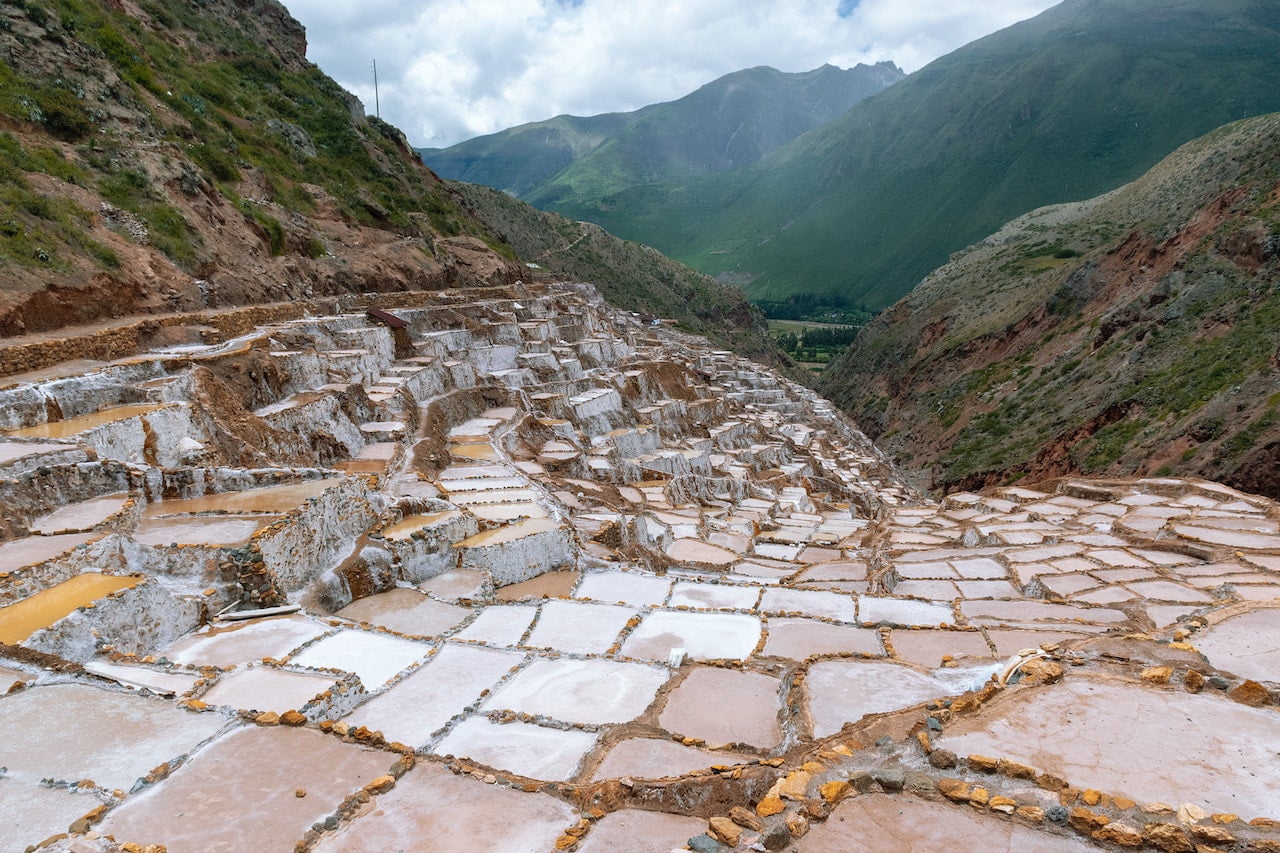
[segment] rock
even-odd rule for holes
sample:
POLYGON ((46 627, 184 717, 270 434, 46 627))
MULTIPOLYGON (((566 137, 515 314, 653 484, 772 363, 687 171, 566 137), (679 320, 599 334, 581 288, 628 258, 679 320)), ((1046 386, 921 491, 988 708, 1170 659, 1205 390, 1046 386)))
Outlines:
POLYGON ((1141 672, 1141 679, 1149 683, 1156 684, 1167 684, 1170 680, 1172 676, 1173 670, 1171 666, 1158 666, 1145 669, 1141 672))
POLYGON ((1192 836, 1201 840, 1216 844, 1230 845, 1235 842, 1235 838, 1230 832, 1217 826, 1205 825, 1193 825, 1188 828, 1192 836))
POLYGON ((971 793, 970 787, 963 780, 949 778, 938 779, 937 787, 944 797, 954 802, 969 802, 971 793))
POLYGON ((703 834, 689 839, 687 843, 688 848, 695 853, 718 853, 724 849, 724 845, 718 841, 705 834, 703 834))
POLYGON ((1167 853, 1192 853, 1194 847, 1180 827, 1174 824, 1159 822, 1153 822, 1145 826, 1142 831, 1144 841, 1149 845, 1167 853))
POLYGON ((307 791, 303 788, 297 788, 295 791, 295 797, 300 799, 301 798, 305 798, 307 795, 307 791))
POLYGON ((1109 817, 1095 813, 1083 807, 1078 807, 1070 811, 1068 822, 1081 833, 1091 834, 1107 825, 1111 822, 1109 817))
POLYGON ((825 802, 834 803, 838 802, 849 794, 851 787, 848 783, 840 780, 833 780, 822 784, 819 788, 819 793, 825 802))
POLYGON ((887 791, 892 792, 901 791, 905 783, 905 774, 903 770, 898 768, 885 769, 880 770, 873 774, 875 780, 887 791))
POLYGON ((749 810, 740 806, 735 806, 729 810, 729 818, 738 825, 756 832, 762 831, 765 825, 749 810))
POLYGON ((1059 805, 1052 807, 1045 812, 1045 817, 1052 822, 1060 824, 1065 824, 1070 817, 1070 813, 1066 807, 1059 805))
POLYGON ((1185 825, 1195 823, 1206 818, 1207 814, 1204 810, 1194 803, 1183 803, 1177 810, 1177 814, 1179 822, 1185 825))
POLYGON ((1026 820, 1037 823, 1042 822, 1046 816, 1045 810, 1035 806, 1021 806, 1016 809, 1017 816, 1026 820))
POLYGON ((1025 663, 1021 668, 1022 679, 1020 683, 1027 686, 1055 683, 1063 678, 1064 671, 1061 665, 1054 661, 1037 658, 1033 658, 1025 663))
POLYGON ((576 837, 566 833, 559 836, 554 843, 554 849, 558 851, 568 851, 574 849, 580 840, 576 837))
POLYGON ((1013 814, 1017 807, 1017 801, 1003 796, 992 796, 989 801, 988 806, 990 810, 1005 814, 1013 814))
POLYGON ((1102 793, 1094 789, 1086 789, 1081 793, 1080 798, 1081 802, 1088 806, 1098 806, 1102 799, 1102 793))
POLYGON ((1032 780, 1036 778, 1036 770, 1027 765, 1005 759, 1000 759, 998 763, 999 772, 1007 777, 1017 779, 1025 779, 1032 780))
POLYGON ((970 804, 976 807, 985 807, 989 801, 990 795, 989 791, 983 787, 975 787, 971 789, 969 799, 970 804))
POLYGON ((785 820, 786 825, 793 838, 799 838, 804 836, 809 831, 809 820, 802 814, 794 813, 787 816, 785 820))
POLYGON ((766 817, 778 814, 784 811, 786 807, 784 802, 780 798, 776 796, 769 795, 760 800, 756 807, 756 814, 762 817, 766 817))
POLYGON ((812 776, 810 772, 803 770, 796 770, 787 775, 777 787, 777 795, 785 799, 798 800, 803 800, 807 798, 807 792, 812 776))
POLYGON ((295 710, 290 710, 281 715, 279 719, 280 723, 287 726, 298 727, 305 725, 307 721, 307 717, 295 710))
POLYGON ((389 774, 385 774, 376 778, 364 786, 364 790, 372 794, 380 794, 389 790, 395 786, 396 781, 395 777, 389 774))
POLYGON ((1205 678, 1203 674, 1196 670, 1192 669, 1188 669, 1184 676, 1184 688, 1187 692, 1194 693, 1200 693, 1205 684, 1205 678))
POLYGON ((967 761, 970 768, 981 772, 993 773, 997 771, 999 764, 999 759, 976 754, 968 756, 967 761))
POLYGON ((784 849, 791 841, 791 834, 785 823, 779 822, 768 827, 759 839, 759 843, 767 850, 774 851, 784 849))
POLYGON ((277 713, 268 711, 258 715, 253 719, 258 725, 269 726, 273 726, 279 724, 281 716, 277 713))
POLYGON ((1230 687, 1230 682, 1224 677, 1215 675, 1208 678, 1205 683, 1213 689, 1225 691, 1230 687))
POLYGON ((708 834, 717 840, 731 847, 736 846, 742 834, 743 829, 726 816, 715 816, 710 819, 708 834))
POLYGON ((850 785, 860 793, 867 793, 875 780, 871 774, 865 771, 856 771, 848 777, 850 785))
POLYGON ((1118 822, 1113 822, 1107 824, 1100 829, 1092 833, 1092 837, 1101 841, 1115 844, 1124 847, 1140 847, 1144 844, 1141 832, 1134 828, 1118 822))
POLYGON ((1256 681, 1247 680, 1228 692, 1228 697, 1239 703, 1254 707, 1260 707, 1269 703, 1271 698, 1268 690, 1256 681))
POLYGON ((830 814, 832 809, 831 805, 820 799, 809 799, 801 807, 801 813, 811 820, 825 820, 830 814))

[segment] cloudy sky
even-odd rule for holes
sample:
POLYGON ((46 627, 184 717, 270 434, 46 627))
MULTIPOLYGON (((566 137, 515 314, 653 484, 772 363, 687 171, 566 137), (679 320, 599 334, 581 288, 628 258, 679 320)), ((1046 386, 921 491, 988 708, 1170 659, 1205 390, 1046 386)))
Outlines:
POLYGON ((444 147, 477 135, 564 113, 586 115, 627 110, 679 97, 726 73, 765 64, 786 71, 803 71, 828 63, 844 67, 890 59, 909 73, 962 44, 1045 10, 1059 0, 586 0, 283 0, 289 11, 308 28, 309 58, 363 100, 371 114, 375 106, 371 62, 377 61, 381 116, 404 130, 414 145, 444 147))

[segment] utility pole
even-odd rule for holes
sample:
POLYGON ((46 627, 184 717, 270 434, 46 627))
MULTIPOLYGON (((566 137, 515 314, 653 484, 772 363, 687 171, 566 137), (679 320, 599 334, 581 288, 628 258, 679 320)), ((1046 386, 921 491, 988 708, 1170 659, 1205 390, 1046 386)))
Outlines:
POLYGON ((380 119, 380 107, 378 91, 378 82, 376 64, 376 58, 372 62, 372 67, 375 90, 375 116, 380 119))

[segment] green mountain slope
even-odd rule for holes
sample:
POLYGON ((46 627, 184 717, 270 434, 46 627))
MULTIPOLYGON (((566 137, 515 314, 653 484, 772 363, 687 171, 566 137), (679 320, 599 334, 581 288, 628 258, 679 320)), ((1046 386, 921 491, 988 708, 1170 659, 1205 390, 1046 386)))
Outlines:
POLYGON ((764 66, 728 74, 675 101, 652 105, 633 112, 586 117, 561 116, 473 139, 445 149, 420 149, 425 162, 442 177, 489 185, 553 211, 599 200, 602 196, 641 184, 708 175, 747 165, 803 133, 826 122, 903 76, 891 62, 842 70, 829 65, 803 73, 786 73, 764 66))
POLYGON ((1040 15, 957 50, 746 168, 699 180, 637 187, 562 213, 596 222, 614 233, 657 247, 694 267, 739 281, 755 298, 801 292, 836 294, 877 307, 891 303, 954 252, 1032 207, 1095 195, 1137 177, 1173 148, 1228 121, 1280 109, 1280 7, 1251 0, 1068 0, 1040 15))
POLYGON ((1231 124, 1180 148, 1139 180, 1093 200, 1038 209, 957 255, 864 329, 855 343, 823 376, 820 388, 909 466, 925 471, 936 488, 964 487, 1081 472, 1092 474, 1199 475, 1272 496, 1280 495, 1280 113, 1231 124))
POLYGON ((608 302, 620 308, 676 321, 681 329, 703 336, 742 355, 772 365, 794 375, 799 373, 796 366, 771 340, 763 314, 749 303, 738 288, 727 286, 670 259, 648 246, 621 240, 592 224, 568 220, 554 213, 542 211, 497 190, 482 185, 461 183, 453 184, 476 217, 488 225, 523 258, 558 277, 594 283, 608 302))
POLYGON ((113 317, 310 298, 327 294, 500 283, 520 274, 512 252, 465 210, 458 197, 423 166, 396 128, 364 114, 359 102, 307 60, 304 28, 275 0, 143 0, 109 5, 85 0, 26 0, 0 5, 0 264, 0 335, 17 335, 113 317))

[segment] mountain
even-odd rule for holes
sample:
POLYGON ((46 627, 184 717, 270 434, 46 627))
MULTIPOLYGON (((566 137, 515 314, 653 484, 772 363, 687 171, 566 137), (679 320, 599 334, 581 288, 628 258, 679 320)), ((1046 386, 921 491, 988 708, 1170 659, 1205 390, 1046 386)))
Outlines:
POLYGON ((1204 476, 1270 496, 1280 495, 1280 148, 1280 113, 1231 124, 1179 149, 1138 180, 1090 201, 1039 208, 958 254, 863 330, 852 347, 823 375, 820 390, 852 414, 881 445, 946 489, 1067 474, 1204 476))
POLYGON ((677 321, 681 329, 704 336, 736 353, 798 375, 797 366, 770 340, 766 318, 759 309, 747 302, 742 292, 672 260, 652 248, 616 238, 594 224, 569 220, 556 214, 540 210, 497 190, 479 184, 455 183, 454 188, 461 194, 471 211, 522 257, 560 278, 592 282, 608 302, 622 309, 677 321))
POLYGON ((1091 197, 1136 178, 1179 145, 1227 122, 1280 109, 1280 7, 1254 0, 1067 0, 1041 15, 966 45, 745 168, 697 180, 634 187, 588 204, 558 207, 565 216, 588 219, 625 238, 645 242, 703 271, 740 282, 752 297, 776 298, 795 293, 820 293, 878 308, 892 303, 955 252, 1033 207, 1091 197))
MULTIPOLYGON (((28 0, 0 5, 0 174, 0 336, 32 334, 129 315, 188 311, 343 294, 508 283, 534 274, 498 233, 515 233, 537 254, 560 240, 560 224, 535 216, 516 229, 500 218, 511 211, 489 204, 486 219, 456 190, 426 168, 395 127, 365 115, 359 102, 307 60, 304 28, 275 0, 144 0, 136 4, 100 4, 74 0, 28 0)), ((643 264, 633 263, 602 236, 591 242, 603 253, 595 265, 567 275, 596 275, 630 308, 675 319, 685 327, 785 365, 758 316, 741 295, 649 251, 643 264), (658 274, 677 291, 665 291, 653 277, 658 274)))
POLYGON ((764 66, 728 74, 677 100, 644 107, 638 111, 586 117, 561 116, 469 140, 446 149, 419 149, 425 162, 442 177, 492 186, 552 211, 597 202, 603 196, 637 185, 710 175, 747 165, 801 134, 835 118, 856 103, 902 78, 903 73, 890 62, 841 69, 828 65, 804 73, 786 73, 764 66))

